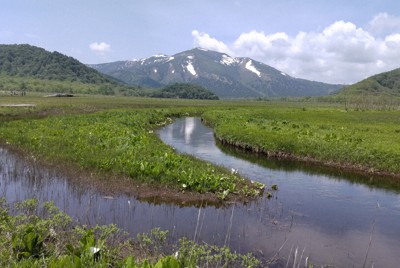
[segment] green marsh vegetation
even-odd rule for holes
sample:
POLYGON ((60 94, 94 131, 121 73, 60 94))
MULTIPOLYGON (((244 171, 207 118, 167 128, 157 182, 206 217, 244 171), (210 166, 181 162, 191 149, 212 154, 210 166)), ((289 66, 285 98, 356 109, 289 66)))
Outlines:
POLYGON ((400 173, 400 110, 345 110, 341 107, 310 107, 306 105, 302 107, 271 106, 264 108, 256 107, 252 109, 235 109, 227 111, 217 110, 208 111, 202 114, 207 123, 212 126, 218 139, 230 144, 257 152, 263 152, 279 158, 290 158, 305 161, 318 161, 325 164, 371 172, 400 173))
MULTIPOLYGON (((176 154, 173 149, 162 143, 155 134, 156 130, 177 117, 188 116, 201 116, 214 130, 217 137, 235 145, 282 156, 287 155, 319 160, 326 163, 333 162, 363 167, 367 169, 399 173, 399 149, 400 119, 398 110, 347 110, 341 105, 311 102, 223 101, 163 100, 159 99, 85 96, 70 98, 45 98, 38 96, 0 98, 1 103, 35 103, 35 107, 0 107, 0 143, 20 148, 50 161, 65 162, 102 173, 128 176, 136 180, 157 184, 165 184, 185 192, 196 191, 202 193, 211 192, 223 199, 234 193, 238 195, 256 195, 261 192, 262 185, 254 185, 229 172, 188 156, 176 154), (244 191, 246 185, 253 187, 244 191)), ((114 236, 110 229, 62 226, 54 232, 64 235, 61 241, 51 237, 52 221, 64 217, 57 212, 54 219, 49 220, 50 212, 39 212, 40 217, 25 212, 11 216, 5 208, 0 215, 0 237, 3 247, 0 258, 14 267, 56 267, 76 260, 90 267, 154 267, 158 262, 170 265, 157 267, 175 267, 176 263, 190 267, 202 266, 219 267, 225 264, 224 260, 234 261, 235 265, 227 264, 227 267, 243 266, 251 268, 260 264, 251 256, 240 256, 227 249, 198 244, 186 239, 181 239, 178 244, 159 254, 166 234, 160 230, 138 237, 139 248, 151 250, 125 255, 126 247, 133 245, 126 242, 117 243, 101 232, 114 236), (100 248, 102 253, 99 258, 95 257, 93 248, 100 248), (13 235, 13 230, 19 230, 18 234, 13 235)), ((29 209, 36 213, 38 209, 29 209)), ((63 224, 68 222, 65 217, 63 224)))
POLYGON ((48 160, 55 159, 59 162, 63 161, 77 165, 82 168, 100 172, 129 177, 137 181, 158 185, 166 185, 184 191, 189 191, 201 193, 213 193, 220 199, 225 199, 231 194, 248 197, 261 195, 265 185, 258 183, 251 183, 243 178, 226 170, 188 156, 178 154, 170 147, 161 142, 155 133, 156 129, 172 122, 173 118, 194 114, 199 114, 203 108, 187 108, 149 108, 116 109, 87 114, 63 115, 52 115, 42 119, 12 120, 1 125, 0 135, 4 143, 24 149, 30 152, 36 153, 48 160))
POLYGON ((0 141, 40 154, 46 158, 74 163, 84 168, 130 176, 131 178, 141 181, 166 184, 179 189, 201 192, 212 192, 223 198, 230 193, 254 195, 258 193, 262 186, 253 187, 251 191, 245 193, 237 185, 246 182, 233 174, 187 156, 176 154, 173 149, 163 144, 156 135, 155 131, 175 118, 190 115, 202 116, 214 130, 218 139, 243 148, 265 152, 278 157, 306 161, 314 161, 344 168, 354 168, 372 172, 400 173, 400 111, 380 109, 345 109, 344 104, 296 101, 208 101, 92 96, 85 96, 70 98, 44 98, 37 96, 26 97, 3 97, 1 103, 33 103, 36 107, 0 107, 0 141))

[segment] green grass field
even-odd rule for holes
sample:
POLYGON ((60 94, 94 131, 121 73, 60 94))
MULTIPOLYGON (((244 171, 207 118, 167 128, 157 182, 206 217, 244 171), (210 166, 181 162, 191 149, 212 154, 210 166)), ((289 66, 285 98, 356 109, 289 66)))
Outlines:
MULTIPOLYGON (((84 96, 75 98, 45 98, 38 96, 32 97, 6 97, 1 99, 1 104, 20 103, 35 104, 35 107, 0 107, 0 119, 3 123, 0 128, 1 140, 21 147, 39 152, 50 158, 56 157, 77 163, 85 167, 123 173, 142 180, 154 180, 170 183, 177 180, 197 191, 203 192, 211 190, 207 185, 202 191, 196 183, 184 182, 178 172, 172 176, 168 167, 153 166, 151 162, 158 160, 167 163, 168 157, 176 156, 169 147, 163 145, 152 131, 170 122, 173 118, 190 114, 201 116, 214 128, 217 138, 238 146, 275 155, 281 154, 300 159, 311 159, 346 167, 351 166, 366 170, 400 173, 400 110, 347 109, 342 105, 313 102, 232 101, 165 100, 161 99, 123 97, 84 96), (144 157, 132 161, 135 150, 144 157), (88 159, 95 152, 99 159, 88 159), (31 120, 34 118, 41 118, 44 120, 31 120), (14 119, 28 118, 22 121, 14 119)), ((214 191, 218 192, 235 189, 227 187, 214 191)), ((192 160, 187 159, 188 166, 193 165, 192 160)))

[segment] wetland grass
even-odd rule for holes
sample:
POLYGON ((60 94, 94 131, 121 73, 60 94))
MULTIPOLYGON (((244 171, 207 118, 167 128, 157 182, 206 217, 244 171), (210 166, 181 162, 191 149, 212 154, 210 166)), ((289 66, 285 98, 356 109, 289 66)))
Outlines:
POLYGON ((247 109, 243 108, 231 110, 209 110, 202 114, 202 118, 214 129, 217 139, 224 143, 230 144, 247 150, 266 154, 271 157, 282 159, 290 159, 308 162, 315 162, 322 165, 334 166, 338 168, 360 170, 364 172, 390 175, 400 177, 400 137, 399 133, 400 111, 396 110, 390 111, 385 110, 347 111, 330 107, 310 107, 306 109, 290 107, 276 107, 247 109))
POLYGON ((4 143, 15 146, 40 155, 49 161, 56 160, 60 162, 74 163, 83 168, 100 172, 129 177, 137 181, 156 185, 161 184, 185 191, 190 191, 202 193, 214 193, 221 199, 226 199, 231 194, 248 197, 261 195, 264 186, 259 183, 253 184, 241 177, 226 170, 188 156, 178 154, 170 147, 161 142, 154 132, 155 129, 171 122, 174 117, 183 116, 194 113, 192 108, 159 109, 144 109, 124 109, 103 111, 90 114, 49 116, 39 120, 14 120, 3 124, 0 128, 0 137, 4 143))
MULTIPOLYGON (((250 193, 241 191, 247 183, 227 170, 218 168, 188 156, 176 154, 173 149, 163 144, 155 134, 155 130, 175 117, 190 115, 201 115, 213 128, 218 138, 239 147, 268 153, 274 156, 283 158, 287 156, 307 160, 316 160, 326 163, 334 162, 341 166, 351 165, 372 172, 378 171, 399 174, 399 111, 345 111, 337 107, 305 106, 301 104, 252 102, 197 102, 153 100, 130 98, 123 99, 79 97, 75 99, 46 100, 31 98, 29 102, 22 99, 23 103, 35 103, 36 107, 0 107, 0 138, 2 142, 41 156, 51 162, 55 159, 60 163, 67 163, 106 174, 129 176, 133 179, 150 183, 170 185, 182 192, 195 191, 202 193, 211 192, 222 196, 227 192, 246 195, 250 193)), ((73 247, 58 247, 55 255, 50 254, 41 259, 18 257, 27 254, 34 256, 53 251, 43 251, 45 242, 50 239, 48 230, 21 228, 13 217, 2 209, 0 220, 7 219, 0 227, 7 232, 1 232, 2 251, 0 257, 18 267, 37 267, 62 265, 75 258, 77 251, 89 262, 95 261, 88 248, 101 248, 101 237, 84 227, 78 228, 79 232, 63 233, 73 247), (31 237, 34 242, 30 248, 35 248, 35 252, 23 251, 24 237, 31 237), (22 235, 15 239, 14 251, 10 238, 12 230, 20 230, 22 235)), ((182 238, 174 250, 150 260, 148 253, 147 267, 153 267, 157 261, 174 262, 171 258, 188 267, 205 266, 213 267, 211 263, 221 264, 232 258, 243 266, 253 267, 260 264, 251 257, 237 257, 227 248, 218 248, 182 238), (245 265, 249 259, 252 265, 245 265), (178 252, 176 257, 171 256, 178 252)), ((141 267, 147 258, 126 257, 124 248, 119 243, 111 245, 100 260, 108 262, 104 266, 93 264, 98 267, 141 267)), ((202 229, 201 213, 199 209, 194 241, 202 229)), ((303 255, 298 253, 294 264, 303 262, 303 255)), ((38 226, 47 226, 51 220, 44 223, 37 219, 38 226)), ((229 243, 230 230, 224 240, 229 243)), ((241 266, 237 263, 229 267, 241 266)))

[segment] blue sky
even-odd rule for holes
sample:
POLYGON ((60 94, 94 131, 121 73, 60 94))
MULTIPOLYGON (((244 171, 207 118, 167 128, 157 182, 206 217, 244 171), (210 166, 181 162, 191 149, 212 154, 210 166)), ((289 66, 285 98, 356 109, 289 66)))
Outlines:
POLYGON ((333 83, 353 83, 373 74, 400 67, 400 4, 397 0, 253 0, 57 0, 0 0, 0 44, 15 44, 26 43, 44 48, 50 51, 57 51, 77 59, 84 63, 100 63, 120 60, 139 59, 162 53, 170 55, 199 46, 227 53, 232 56, 241 57, 249 57, 267 64, 296 77, 333 83))

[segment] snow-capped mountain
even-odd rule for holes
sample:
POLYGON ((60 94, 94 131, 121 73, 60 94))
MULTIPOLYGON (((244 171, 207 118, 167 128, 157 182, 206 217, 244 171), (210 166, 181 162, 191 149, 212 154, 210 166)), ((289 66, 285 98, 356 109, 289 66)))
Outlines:
POLYGON ((181 82, 197 84, 206 88, 213 92, 221 98, 240 98, 298 96, 317 96, 326 95, 339 89, 341 86, 295 78, 267 65, 249 58, 233 57, 226 54, 199 48, 182 52, 172 56, 162 55, 156 55, 145 59, 129 61, 122 61, 93 65, 89 65, 93 68, 103 73, 132 85, 157 88, 176 82, 181 82))

